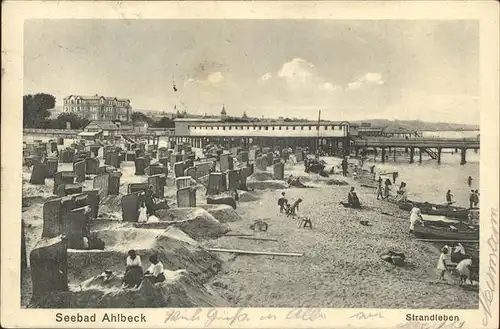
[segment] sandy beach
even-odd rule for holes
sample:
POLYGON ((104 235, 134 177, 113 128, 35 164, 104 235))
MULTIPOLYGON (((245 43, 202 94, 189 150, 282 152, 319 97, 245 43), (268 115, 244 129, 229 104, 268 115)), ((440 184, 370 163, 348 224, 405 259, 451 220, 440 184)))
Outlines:
MULTIPOLYGON (((120 270, 128 249, 159 250, 166 259, 165 268, 171 271, 184 269, 195 274, 186 281, 190 292, 204 295, 199 298, 214 306, 276 307, 427 308, 478 308, 478 293, 460 288, 451 276, 447 281, 439 281, 436 266, 440 251, 431 244, 417 241, 408 234, 409 222, 407 212, 398 209, 394 204, 376 199, 375 190, 362 187, 351 178, 338 175, 323 178, 318 175, 304 173, 302 163, 285 167, 285 177, 291 174, 300 177, 310 188, 261 189, 241 194, 241 201, 237 209, 205 205, 205 188, 198 189, 197 201, 201 223, 194 226, 178 226, 178 231, 167 230, 166 236, 159 239, 165 229, 134 228, 130 223, 121 223, 119 196, 102 201, 99 214, 104 218, 92 224, 92 230, 97 231, 114 253, 94 262, 73 253, 69 259, 69 272, 70 284, 75 284, 101 273, 106 265, 120 270), (303 198, 299 214, 311 218, 313 228, 298 228, 298 222, 280 213, 276 202, 283 190, 290 202, 303 198), (302 257, 288 257, 207 252, 204 248, 220 248, 262 251, 305 253, 302 257), (381 260, 380 255, 390 250, 405 253, 408 266, 398 267, 381 260), (355 186, 363 207, 359 210, 345 208, 338 202, 346 200, 350 186, 355 186), (278 242, 249 240, 223 235, 228 230, 233 234, 252 234, 256 237, 274 239, 278 242), (249 227, 258 218, 270 224, 267 232, 252 232, 249 227), (333 179, 346 181, 348 185, 329 185, 333 179), (214 234, 202 233, 211 229, 207 223, 217 228, 214 234), (361 225, 359 220, 368 220, 368 226, 361 225), (382 211, 395 216, 384 215, 382 211)), ((23 209, 28 256, 41 235, 43 201, 51 196, 52 180, 47 178, 45 187, 28 184, 30 172, 23 167, 23 191, 25 199, 29 198, 33 204, 23 209)), ((145 181, 145 176, 134 176, 134 163, 123 163, 120 193, 125 194, 127 184, 145 181)), ((267 173, 257 173, 249 178, 249 184, 258 177, 260 188, 286 186, 283 182, 261 180, 272 173, 269 167, 267 173)), ((31 285, 28 271, 22 279, 22 303, 25 307, 29 302, 31 285)), ((175 185, 170 172, 165 193, 169 205, 175 202, 175 185)), ((176 304, 172 301, 165 305, 183 307, 194 305, 180 300, 176 304)), ((334 158, 324 158, 331 166, 341 160, 334 158)), ((60 164, 59 170, 71 170, 71 164, 60 164)), ((84 190, 91 188, 92 180, 85 180, 84 190)))

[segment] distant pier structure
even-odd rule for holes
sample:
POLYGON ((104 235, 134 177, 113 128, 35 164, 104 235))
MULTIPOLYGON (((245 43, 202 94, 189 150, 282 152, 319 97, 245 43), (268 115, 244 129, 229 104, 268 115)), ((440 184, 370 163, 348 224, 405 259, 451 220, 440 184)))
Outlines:
POLYGON ((372 127, 368 126, 356 127, 351 128, 350 136, 352 140, 352 148, 357 156, 360 150, 372 149, 376 155, 379 148, 381 151, 381 159, 383 163, 388 159, 391 154, 396 158, 396 151, 399 149, 404 149, 405 153, 409 151, 410 163, 414 163, 415 152, 418 151, 419 162, 422 163, 422 155, 426 154, 441 164, 441 155, 445 149, 450 149, 461 152, 461 157, 460 164, 464 164, 467 162, 466 157, 467 150, 472 149, 476 151, 480 149, 480 136, 468 138, 451 138, 423 137, 421 132, 405 130, 404 129, 394 130, 388 130, 382 127, 372 127))

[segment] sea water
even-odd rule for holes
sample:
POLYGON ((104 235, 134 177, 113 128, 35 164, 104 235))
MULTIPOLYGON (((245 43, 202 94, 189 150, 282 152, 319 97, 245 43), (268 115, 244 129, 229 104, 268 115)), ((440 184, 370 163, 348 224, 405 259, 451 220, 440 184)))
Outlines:
MULTIPOLYGON (((397 171, 398 175, 395 186, 391 186, 393 195, 403 181, 407 185, 408 199, 416 201, 425 201, 433 203, 446 203, 446 192, 450 189, 453 196, 454 205, 458 206, 469 207, 469 197, 471 189, 479 189, 479 166, 480 152, 475 153, 474 150, 467 150, 466 164, 460 165, 461 156, 460 152, 452 154, 450 153, 442 153, 441 164, 427 156, 422 156, 422 163, 419 163, 418 151, 415 155, 413 164, 409 164, 409 157, 397 156, 395 162, 391 155, 385 164, 380 162, 380 155, 377 160, 369 159, 364 162, 363 168, 368 169, 372 164, 376 166, 375 172, 377 177, 379 173, 397 171), (472 176, 472 183, 470 188, 468 185, 468 177, 472 176)), ((382 179, 388 178, 392 180, 392 175, 383 175, 382 179)))
MULTIPOLYGON (((436 203, 442 203, 446 202, 446 191, 450 189, 456 206, 469 207, 469 197, 471 189, 480 190, 479 181, 480 152, 470 149, 466 151, 466 164, 460 165, 461 156, 459 151, 452 154, 448 152, 455 150, 445 149, 446 153, 442 153, 441 164, 437 164, 437 160, 433 160, 425 154, 422 158, 422 163, 418 162, 419 157, 418 152, 415 152, 414 161, 413 165, 409 163, 409 157, 393 161, 389 154, 389 160, 384 165, 379 161, 373 164, 381 171, 397 171, 399 174, 396 183, 396 187, 393 187, 394 193, 402 181, 407 182, 408 197, 410 200, 421 201, 426 201, 436 203), (473 180, 470 188, 468 185, 468 178, 470 175, 473 180)), ((480 130, 474 131, 448 131, 424 132, 422 137, 453 138, 477 138, 480 134, 480 130)))

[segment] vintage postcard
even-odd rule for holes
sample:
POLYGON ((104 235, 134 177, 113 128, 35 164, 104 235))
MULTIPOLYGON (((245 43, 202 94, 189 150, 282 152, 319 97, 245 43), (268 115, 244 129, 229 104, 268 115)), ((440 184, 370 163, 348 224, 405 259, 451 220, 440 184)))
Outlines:
POLYGON ((458 2, 100 2, 5 1, 2 10, 2 114, 1 327, 70 328, 392 328, 423 329, 498 328, 499 156, 499 8, 498 1, 458 2))

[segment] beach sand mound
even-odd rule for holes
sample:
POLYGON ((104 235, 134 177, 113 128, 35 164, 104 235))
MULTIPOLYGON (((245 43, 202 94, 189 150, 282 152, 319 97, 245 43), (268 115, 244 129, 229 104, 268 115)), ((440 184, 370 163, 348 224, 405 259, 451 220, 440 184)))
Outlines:
POLYGON ((47 178, 45 181, 45 185, 35 185, 28 182, 23 182, 22 187, 22 193, 23 199, 27 198, 36 197, 44 198, 46 199, 52 196, 54 196, 52 192, 53 188, 53 184, 52 180, 47 178))
POLYGON ((200 205, 199 207, 204 209, 210 214, 217 220, 222 223, 233 222, 238 221, 242 219, 236 211, 231 207, 227 205, 218 205, 209 204, 205 205, 200 205))
POLYGON ((288 184, 286 182, 277 180, 266 180, 262 181, 249 180, 247 183, 248 188, 253 189, 261 190, 272 189, 284 189, 288 188, 288 184))
POLYGON ((47 201, 57 198, 58 197, 54 195, 48 196, 41 195, 38 195, 34 196, 23 196, 22 201, 22 207, 25 208, 29 207, 36 204, 43 204, 47 201))
POLYGON ((173 208, 166 210, 158 211, 157 214, 161 222, 153 223, 139 224, 135 226, 158 228, 163 228, 173 226, 178 228, 196 240, 203 239, 215 239, 230 231, 227 225, 221 223, 217 219, 204 209, 200 207, 192 208, 173 208))
POLYGON ((99 206, 99 212, 98 217, 103 218, 117 219, 121 219, 121 202, 123 194, 117 195, 110 195, 100 201, 99 206))
POLYGON ((256 201, 260 199, 258 192, 254 191, 242 191, 240 192, 239 193, 239 201, 242 202, 249 202, 256 201))
POLYGON ((248 177, 249 180, 256 181, 261 181, 272 180, 273 178, 273 174, 269 172, 259 171, 257 171, 248 177))
POLYGON ((200 280, 206 280, 218 272, 221 267, 221 261, 217 256, 200 247, 196 241, 176 227, 170 227, 164 230, 125 228, 97 231, 97 236, 105 242, 106 250, 68 250, 68 277, 70 281, 78 283, 87 278, 100 274, 107 269, 116 273, 123 272, 128 250, 134 249, 141 258, 144 269, 149 265, 148 257, 156 253, 166 268, 172 270, 185 269, 200 280))
POLYGON ((218 295, 214 292, 208 289, 202 282, 186 271, 182 270, 176 271, 165 271, 166 280, 162 283, 152 284, 149 280, 144 280, 138 289, 122 289, 115 286, 115 284, 111 287, 105 284, 99 283, 99 279, 92 279, 84 286, 72 288, 72 291, 47 294, 39 298, 37 302, 31 304, 30 307, 35 308, 148 308, 171 307, 213 307, 228 306, 226 302, 218 295))

